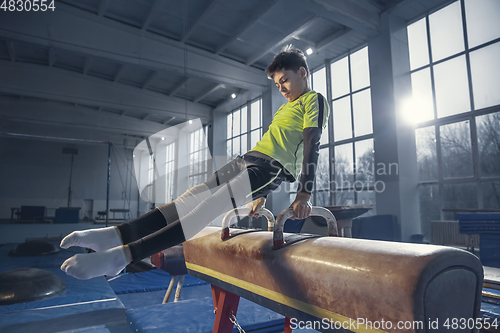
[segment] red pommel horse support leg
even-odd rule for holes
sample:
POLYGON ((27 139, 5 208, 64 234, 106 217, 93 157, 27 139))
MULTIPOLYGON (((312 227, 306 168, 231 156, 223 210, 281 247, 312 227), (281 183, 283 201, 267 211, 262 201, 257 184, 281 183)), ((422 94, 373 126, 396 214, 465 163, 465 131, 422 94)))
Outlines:
MULTIPOLYGON (((234 319, 233 317, 236 317, 240 297, 230 292, 216 286, 211 285, 214 307, 214 311, 216 316, 212 333, 229 333, 233 331, 234 319)), ((286 317, 285 320, 284 333, 292 333, 290 318, 286 317)))
POLYGON ((232 332, 233 328, 233 321, 231 321, 236 315, 239 303, 240 296, 236 295, 218 287, 212 285, 212 293, 214 306, 215 318, 213 330, 213 333, 221 333, 232 332))

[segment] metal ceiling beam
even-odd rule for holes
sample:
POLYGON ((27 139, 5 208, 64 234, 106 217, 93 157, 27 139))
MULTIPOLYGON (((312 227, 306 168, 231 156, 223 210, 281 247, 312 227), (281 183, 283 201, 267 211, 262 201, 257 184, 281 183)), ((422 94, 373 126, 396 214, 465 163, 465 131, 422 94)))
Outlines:
POLYGON ((85 75, 87 75, 90 68, 92 64, 93 60, 93 58, 91 57, 87 57, 86 56, 85 61, 83 72, 82 74, 85 75))
POLYGON ((50 47, 49 50, 49 58, 48 65, 49 67, 53 67, 53 66, 55 62, 55 51, 53 47, 50 47))
POLYGON ((217 105, 213 110, 213 112, 221 112, 226 113, 231 111, 247 103, 247 101, 256 99, 261 95, 253 91, 240 91, 234 99, 231 97, 217 105))
POLYGON ((244 89, 264 91, 267 85, 267 80, 262 71, 200 49, 188 46, 179 42, 111 20, 100 17, 64 4, 60 3, 56 11, 47 12, 43 15, 33 12, 16 12, 16 15, 5 15, 0 22, 0 37, 36 44, 45 47, 53 46, 59 49, 97 58, 102 57, 122 63, 133 65, 139 64, 144 68, 148 68, 152 70, 172 72, 180 75, 194 77, 216 83, 226 84, 244 89), (50 34, 47 26, 51 27, 50 34))
MULTIPOLYGON (((111 142, 116 145, 121 146, 124 144, 124 139, 137 138, 138 135, 133 135, 96 131, 89 128, 77 128, 66 126, 54 125, 46 122, 32 123, 25 123, 24 121, 12 120, 4 120, 0 121, 0 136, 17 137, 27 136, 29 138, 34 136, 40 139, 74 142, 76 140, 84 140, 88 142, 100 142, 104 143, 111 142)), ((151 132, 140 135, 141 138, 149 136, 157 132, 151 132)), ((133 140, 128 148, 134 149, 133 140)))
POLYGON ((217 90, 226 87, 222 84, 218 84, 218 85, 214 87, 205 93, 194 100, 194 103, 197 103, 217 90))
POLYGON ((210 107, 176 98, 111 82, 58 69, 29 64, 22 64, 0 61, 0 92, 17 95, 34 97, 79 104, 100 106, 108 108, 133 112, 141 111, 162 117, 169 116, 177 116, 183 119, 187 116, 198 117, 206 121, 210 118, 210 107))
POLYGON ((320 41, 316 44, 316 48, 317 52, 320 52, 334 42, 337 41, 347 35, 352 31, 352 29, 344 27, 343 28, 339 30, 320 41))
POLYGON ((173 96, 191 79, 189 77, 185 77, 172 91, 167 95, 172 96, 173 96))
POLYGON ((367 9, 360 5, 354 0, 338 0, 334 1, 322 0, 309 0, 305 1, 301 0, 292 0, 295 4, 310 12, 312 12, 332 22, 346 26, 367 36, 375 36, 379 34, 380 22, 380 14, 367 9))
POLYGON ((159 74, 158 72, 153 72, 142 86, 143 91, 145 89, 146 89, 159 74))
POLYGON ((185 43, 200 24, 211 12, 217 4, 218 4, 219 0, 212 0, 208 2, 208 3, 204 8, 201 13, 195 20, 195 22, 184 35, 181 41, 183 43, 185 43))
POLYGON ((0 118, 3 120, 20 121, 26 124, 50 124, 56 126, 67 127, 123 134, 144 135, 148 133, 160 131, 165 127, 161 124, 149 121, 142 121, 136 118, 129 117, 125 117, 107 112, 100 112, 96 109, 92 109, 80 106, 76 107, 58 103, 50 102, 42 102, 10 99, 8 98, 0 98, 0 118))
POLYGON ((277 34, 276 38, 273 39, 264 46, 262 51, 248 59, 245 63, 250 66, 269 53, 291 38, 295 35, 299 34, 308 28, 318 19, 318 15, 307 15, 305 21, 300 22, 296 22, 296 24, 290 27, 291 32, 286 35, 282 34, 277 34))
POLYGON ((166 125, 170 122, 176 118, 177 117, 172 117, 168 119, 163 122, 164 125, 166 125))
POLYGON ((111 0, 102 0, 99 7, 98 12, 98 16, 102 18, 107 8, 110 1, 111 0))
POLYGON ((368 10, 377 13, 381 13, 383 10, 384 12, 384 6, 378 3, 374 0, 357 0, 356 3, 364 8, 368 10))
POLYGON ((146 31, 148 28, 154 16, 158 11, 162 3, 162 0, 155 0, 155 1, 152 7, 151 7, 147 17, 142 25, 141 31, 146 31))
POLYGON ((127 65, 121 65, 113 80, 115 82, 116 82, 120 79, 123 74, 127 69, 127 65))
POLYGON ((9 55, 11 61, 14 62, 16 61, 16 52, 14 43, 11 41, 5 41, 9 55))
POLYGON ((216 49, 215 54, 219 54, 223 52, 226 48, 239 38, 243 33, 256 23, 257 23, 259 19, 276 6, 281 0, 271 0, 269 1, 265 1, 263 6, 259 8, 232 36, 232 37, 219 47, 216 49))

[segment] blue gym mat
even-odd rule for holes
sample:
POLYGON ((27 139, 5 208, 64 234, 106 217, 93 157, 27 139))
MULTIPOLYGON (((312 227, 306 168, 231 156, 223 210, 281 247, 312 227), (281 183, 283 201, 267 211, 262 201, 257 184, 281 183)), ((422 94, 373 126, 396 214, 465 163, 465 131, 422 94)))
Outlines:
MULTIPOLYGON (((113 278, 108 281, 113 290, 117 294, 121 294, 134 293, 147 292, 167 289, 172 276, 168 273, 160 269, 154 269, 146 272, 123 274, 113 278)), ((208 283, 191 276, 185 275, 183 287, 188 287, 198 285, 204 285, 208 283)))
POLYGON ((0 306, 0 332, 35 332, 39 333, 70 330, 79 330, 100 326, 112 325, 118 327, 128 327, 126 315, 126 309, 113 291, 104 277, 100 277, 88 280, 79 280, 69 276, 60 270, 60 266, 67 258, 84 251, 79 248, 72 248, 49 255, 29 257, 11 257, 7 254, 16 244, 6 244, 0 248, 0 273, 16 269, 27 268, 38 268, 49 272, 61 278, 66 285, 66 290, 57 296, 37 301, 0 306))

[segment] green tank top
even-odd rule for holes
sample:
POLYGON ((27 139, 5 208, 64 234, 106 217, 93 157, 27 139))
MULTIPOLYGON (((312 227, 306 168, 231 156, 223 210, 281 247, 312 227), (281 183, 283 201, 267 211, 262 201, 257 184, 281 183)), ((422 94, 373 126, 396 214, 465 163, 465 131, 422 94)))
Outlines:
POLYGON ((300 96, 297 100, 283 104, 274 115, 274 118, 267 131, 262 138, 251 151, 255 151, 260 152, 276 160, 298 180, 302 168, 303 154, 303 129, 310 127, 318 127, 324 129, 327 125, 329 114, 329 110, 328 103, 322 95, 312 90, 300 96))

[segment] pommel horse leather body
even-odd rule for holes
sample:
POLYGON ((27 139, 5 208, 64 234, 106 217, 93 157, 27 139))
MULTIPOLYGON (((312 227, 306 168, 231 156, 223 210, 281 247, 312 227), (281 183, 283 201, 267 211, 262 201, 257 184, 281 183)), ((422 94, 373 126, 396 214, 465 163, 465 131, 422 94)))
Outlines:
POLYGON ((438 318, 440 325, 448 318, 478 318, 480 311, 483 270, 478 258, 466 251, 448 247, 333 237, 315 237, 284 245, 281 249, 273 250, 273 232, 259 231, 249 231, 236 234, 225 240, 220 240, 221 228, 208 227, 183 245, 186 264, 189 273, 216 286, 268 308, 287 317, 305 321, 326 319, 335 322, 363 319, 370 321, 391 321, 395 326, 398 321, 423 321, 424 329, 373 329, 362 325, 354 332, 438 332, 446 330, 429 330, 428 323, 438 318))

